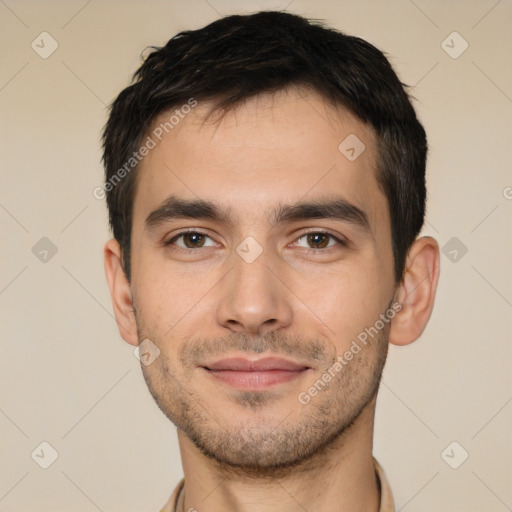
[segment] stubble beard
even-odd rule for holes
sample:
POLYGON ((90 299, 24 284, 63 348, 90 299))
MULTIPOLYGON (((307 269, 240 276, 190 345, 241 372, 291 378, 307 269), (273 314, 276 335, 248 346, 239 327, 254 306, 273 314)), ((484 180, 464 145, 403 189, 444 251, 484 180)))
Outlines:
MULTIPOLYGON (((389 326, 385 326, 341 371, 336 373, 329 385, 303 406, 296 398, 291 409, 270 416, 265 412, 280 398, 273 390, 255 392, 239 391, 229 395, 231 410, 215 411, 192 384, 197 371, 190 359, 205 351, 227 353, 226 347, 242 349, 250 353, 272 352, 276 353, 297 352, 296 347, 304 347, 300 353, 324 360, 322 370, 309 380, 301 391, 307 391, 333 364, 336 356, 332 354, 328 357, 318 342, 297 343, 274 333, 255 339, 239 334, 210 342, 206 339, 192 348, 187 345, 180 353, 181 367, 171 366, 164 353, 149 367, 142 366, 143 374, 151 394, 160 409, 194 444, 202 453, 220 469, 228 473, 234 471, 239 475, 243 473, 250 477, 270 476, 275 477, 287 473, 291 468, 308 470, 320 464, 325 464, 325 454, 344 442, 361 418, 363 412, 374 404, 387 354, 389 326), (244 418, 237 420, 237 410, 244 418), (184 375, 181 382, 176 375, 184 375), (253 421, 246 420, 248 413, 253 421)), ((139 340, 149 337, 160 348, 165 344, 142 333, 148 330, 139 329, 139 340)))

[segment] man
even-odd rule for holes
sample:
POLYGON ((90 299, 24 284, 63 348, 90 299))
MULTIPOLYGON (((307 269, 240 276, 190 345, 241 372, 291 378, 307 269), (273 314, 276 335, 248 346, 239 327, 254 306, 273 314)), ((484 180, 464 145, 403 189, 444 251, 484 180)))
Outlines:
POLYGON ((227 16, 199 30, 183 32, 149 55, 135 75, 135 82, 114 101, 104 133, 105 189, 114 238, 105 245, 106 273, 121 337, 132 345, 140 345, 141 367, 150 391, 161 410, 177 426, 184 476, 163 511, 394 511, 393 499, 383 471, 372 456, 373 423, 377 392, 389 344, 408 345, 420 336, 431 316, 438 277, 439 253, 437 242, 429 237, 417 238, 424 219, 426 138, 403 87, 383 54, 368 43, 283 12, 262 12, 247 16, 227 16))

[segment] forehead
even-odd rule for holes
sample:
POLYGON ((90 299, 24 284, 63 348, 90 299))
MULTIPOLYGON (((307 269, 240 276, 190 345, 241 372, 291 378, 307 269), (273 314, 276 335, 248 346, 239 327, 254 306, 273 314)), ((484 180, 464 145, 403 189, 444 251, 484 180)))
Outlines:
POLYGON ((387 202, 379 187, 375 176, 376 160, 376 141, 373 129, 356 118, 346 110, 330 106, 314 91, 289 89, 272 94, 254 97, 220 116, 207 117, 214 104, 210 102, 199 102, 193 109, 177 107, 158 116, 148 134, 156 143, 138 166, 134 208, 134 225, 171 195, 191 199, 204 199, 228 208, 240 221, 267 217, 265 211, 285 202, 290 203, 338 194, 366 212, 371 222, 388 218, 387 202))

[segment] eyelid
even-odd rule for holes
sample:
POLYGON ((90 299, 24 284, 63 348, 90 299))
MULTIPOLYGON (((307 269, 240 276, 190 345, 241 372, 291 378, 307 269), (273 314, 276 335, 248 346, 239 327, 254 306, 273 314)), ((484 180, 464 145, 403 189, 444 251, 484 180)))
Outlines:
MULTIPOLYGON (((288 246, 295 244, 299 239, 309 234, 323 234, 331 237, 344 247, 348 246, 348 240, 338 233, 334 234, 330 230, 323 228, 308 228, 307 230, 297 234, 294 240, 288 246)), ((172 245, 175 240, 184 235, 191 233, 195 233, 206 236, 218 244, 212 236, 206 231, 195 228, 186 228, 174 234, 169 238, 166 238, 163 242, 164 247, 172 245)), ((195 249, 176 246, 177 250, 192 251, 196 251, 199 249, 205 249, 205 247, 200 247, 195 249)), ((333 247, 323 249, 303 248, 304 250, 317 252, 322 251, 327 251, 333 247)))
MULTIPOLYGON (((186 228, 172 235, 170 238, 166 237, 163 241, 163 246, 168 246, 172 244, 175 240, 184 235, 191 233, 196 233, 202 235, 209 238, 218 244, 214 238, 213 238, 209 232, 194 228, 186 228)), ((196 249, 187 249, 180 247, 177 249, 188 250, 198 250, 196 249)))
MULTIPOLYGON (((349 241, 344 236, 338 233, 334 233, 329 230, 325 228, 308 228, 308 230, 304 231, 297 235, 293 243, 294 243, 299 239, 309 234, 323 234, 327 235, 331 237, 344 246, 349 246, 349 241)), ((313 250, 318 251, 318 249, 310 249, 313 250)))

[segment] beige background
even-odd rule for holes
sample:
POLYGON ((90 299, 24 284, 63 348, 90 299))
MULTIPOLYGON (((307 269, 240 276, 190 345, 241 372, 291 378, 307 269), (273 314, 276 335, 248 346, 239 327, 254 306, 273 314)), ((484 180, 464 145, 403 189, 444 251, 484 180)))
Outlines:
MULTIPOLYGON (((512 1, 444 1, 229 1, 225 0, 155 1, 0 1, 1 65, 0 69, 1 159, 0 217, 2 240, 0 283, 1 339, 0 376, 0 512, 37 511, 158 511, 182 474, 174 426, 158 410, 147 390, 131 348, 118 335, 103 274, 102 247, 108 236, 105 205, 91 194, 102 181, 99 140, 108 105, 128 82, 146 45, 163 44, 179 30, 197 28, 225 14, 279 8, 321 19, 348 33, 361 36, 388 53, 402 80, 414 87, 417 108, 428 132, 431 149, 428 165, 429 205, 425 233, 436 236, 443 248, 453 236, 468 248, 466 254, 449 244, 442 256, 442 273, 435 313, 421 341, 404 348, 392 347, 381 390, 376 423, 375 452, 391 481, 399 511, 473 511, 500 512, 512 508, 512 445, 509 431, 512 420, 512 271, 512 183, 511 160, 512 78, 512 1), (30 45, 45 30, 58 42, 58 50, 43 60, 30 45), (444 50, 441 43, 455 30, 470 46, 455 60, 444 50), (57 247, 57 254, 43 262, 31 250, 45 236, 57 247), (48 448, 37 448, 46 440, 60 455, 48 469, 42 469, 31 457, 40 462, 51 455, 48 448), (441 453, 453 440, 461 445, 443 457, 441 453), (470 456, 457 470, 449 467, 460 462, 463 448, 470 456)), ((446 42, 452 54, 464 47, 462 39, 452 36, 446 42)))

